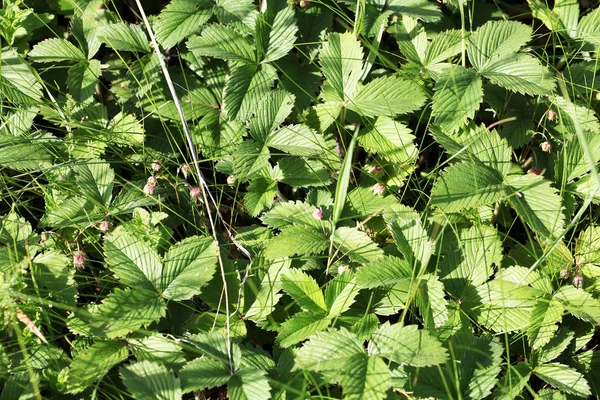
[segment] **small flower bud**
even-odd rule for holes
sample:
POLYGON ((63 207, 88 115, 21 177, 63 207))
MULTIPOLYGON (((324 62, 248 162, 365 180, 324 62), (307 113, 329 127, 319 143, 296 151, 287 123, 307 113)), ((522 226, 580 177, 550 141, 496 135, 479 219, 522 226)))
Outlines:
POLYGON ((74 266, 78 267, 82 267, 83 266, 85 261, 85 257, 84 253, 80 251, 77 251, 73 253, 73 262, 74 266))
POLYGON ((569 270, 568 269, 565 269, 561 270, 559 275, 561 279, 563 279, 565 280, 569 278, 571 274, 569 270))
POLYGON ((159 160, 154 160, 151 165, 152 170, 155 171, 159 171, 162 167, 162 166, 159 160))
POLYGON ((340 264, 338 267, 337 271, 339 275, 340 275, 349 270, 349 266, 345 264, 340 264))
POLYGON ((184 177, 185 179, 186 177, 187 179, 190 168, 189 164, 182 164, 179 169, 184 177))
POLYGON ((151 183, 147 183, 144 187, 143 189, 143 193, 148 196, 153 194, 155 190, 155 186, 150 184, 151 183))
POLYGON ((535 175, 541 175, 542 171, 540 169, 533 167, 532 168, 528 170, 528 173, 535 175))
POLYGON ((550 121, 554 121, 556 117, 556 112, 554 110, 550 109, 547 112, 547 119, 550 121))
POLYGON ((201 195, 201 191, 200 187, 193 187, 190 191, 190 195, 193 200, 197 200, 200 196, 201 195))
POLYGON ((314 219, 319 220, 323 219, 324 213, 321 209, 315 209, 312 214, 314 219))
POLYGON ((99 230, 103 232, 107 232, 109 230, 110 226, 110 225, 109 221, 105 220, 103 220, 100 224, 98 228, 99 230))
POLYGON ((381 166, 377 165, 374 165, 369 168, 369 173, 370 173, 375 176, 380 176, 383 170, 382 170, 381 166))
POLYGON ((231 175, 227 177, 227 184, 230 185, 234 185, 236 183, 237 179, 235 176, 231 175))
POLYGON ((310 6, 311 2, 310 0, 300 0, 299 3, 299 7, 304 8, 308 8, 310 6))
POLYGON ((373 191, 376 195, 380 195, 384 193, 385 189, 385 188, 382 184, 378 183, 377 183, 373 186, 373 191))
POLYGON ((580 274, 576 274, 573 279, 573 284, 575 287, 580 289, 584 287, 583 286, 584 280, 582 275, 580 274))
POLYGON ((156 177, 152 176, 150 176, 147 180, 147 184, 152 186, 156 186, 157 182, 157 181, 156 177))
POLYGON ((48 239, 48 234, 45 232, 43 232, 40 234, 40 238, 39 242, 42 243, 46 242, 48 239))
POLYGON ((549 141, 545 141, 541 143, 540 146, 543 152, 549 152, 552 150, 552 146, 550 142, 549 141))

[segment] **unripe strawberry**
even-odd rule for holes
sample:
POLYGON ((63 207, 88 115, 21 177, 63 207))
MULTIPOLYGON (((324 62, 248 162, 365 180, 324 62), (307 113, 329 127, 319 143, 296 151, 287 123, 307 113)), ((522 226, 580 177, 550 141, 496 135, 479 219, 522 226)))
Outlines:
POLYGON ((580 274, 576 274, 573 279, 573 284, 575 287, 580 289, 583 288, 584 280, 583 276, 580 274))

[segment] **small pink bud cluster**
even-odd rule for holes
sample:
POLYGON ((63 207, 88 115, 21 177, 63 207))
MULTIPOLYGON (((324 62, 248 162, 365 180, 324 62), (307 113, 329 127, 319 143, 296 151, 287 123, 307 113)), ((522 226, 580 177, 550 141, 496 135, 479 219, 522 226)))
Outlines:
POLYGON ((154 160, 151 165, 152 170, 156 172, 160 170, 162 167, 162 166, 159 160, 154 160))
POLYGON ((201 192, 201 188, 199 187, 193 187, 190 191, 190 196, 192 199, 193 200, 197 200, 200 198, 201 192))
POLYGON ((373 190, 374 194, 378 195, 382 195, 383 194, 385 190, 385 186, 379 183, 377 183, 373 186, 373 190))
POLYGON ((583 276, 580 274, 576 274, 573 279, 573 285, 577 288, 581 289, 583 288, 584 280, 583 276))
POLYGON ((109 230, 110 226, 110 225, 109 221, 105 220, 103 220, 98 227, 99 230, 103 232, 107 232, 109 230))
POLYGON ((312 215, 314 219, 318 220, 322 220, 323 216, 324 218, 324 213, 321 209, 317 209, 313 211, 312 215))
POLYGON ((184 177, 185 178, 187 179, 190 168, 189 164, 182 164, 179 169, 184 177))
POLYGON ((153 194, 155 190, 155 187, 157 183, 157 179, 153 176, 149 177, 146 184, 143 189, 143 193, 148 196, 153 194))
POLYGON ((556 112, 554 110, 550 109, 547 112, 547 119, 551 121, 554 121, 556 118, 556 112))
POLYGON ((73 263, 75 267, 83 267, 83 266, 85 262, 85 254, 81 251, 77 251, 73 253, 73 263))

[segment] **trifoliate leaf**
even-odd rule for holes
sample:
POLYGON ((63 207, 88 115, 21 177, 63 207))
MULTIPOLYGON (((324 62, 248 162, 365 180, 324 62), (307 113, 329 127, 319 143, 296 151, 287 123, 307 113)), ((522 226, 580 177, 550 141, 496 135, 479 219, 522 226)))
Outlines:
POLYGON ((284 157, 277 163, 283 177, 278 180, 293 187, 327 186, 331 181, 331 176, 329 171, 321 161, 307 159, 300 157, 284 157))
POLYGON ((267 146, 252 140, 244 140, 238 147, 231 157, 233 158, 232 165, 232 173, 241 183, 259 176, 263 176, 271 170, 269 159, 270 154, 267 146))
POLYGON ((325 298, 326 306, 328 310, 328 314, 330 318, 336 318, 348 310, 354 302, 360 288, 356 283, 353 272, 347 271, 330 281, 325 291, 325 298))
POLYGON ((394 163, 398 163, 402 164, 415 162, 418 154, 418 151, 414 143, 415 137, 410 129, 403 124, 386 117, 379 117, 373 126, 365 132, 363 131, 358 138, 359 144, 366 150, 372 153, 376 153, 381 157, 394 163))
POLYGON ((473 118, 483 99, 483 93, 481 77, 476 71, 460 66, 456 66, 447 70, 442 74, 437 82, 434 96, 433 97, 433 114, 435 118, 435 122, 442 128, 450 133, 455 132, 470 119, 473 118))
POLYGON ((339 256, 347 256, 350 260, 361 263, 366 263, 375 261, 383 256, 383 250, 376 245, 366 233, 355 228, 341 227, 334 232, 333 240, 339 252, 339 256))
POLYGON ((159 362, 169 368, 180 368, 186 361, 183 351, 180 345, 167 334, 154 333, 152 335, 137 339, 128 339, 129 348, 138 361, 147 360, 159 362))
POLYGON ((355 335, 344 329, 339 330, 331 330, 324 332, 320 332, 315 335, 299 349, 296 355, 296 363, 301 368, 313 371, 339 371, 341 366, 343 366, 347 359, 357 354, 364 354, 365 351, 355 335))
POLYGON ((203 390, 206 388, 211 388, 221 386, 227 383, 230 378, 230 372, 228 367, 220 362, 212 360, 211 358, 198 358, 186 363, 179 373, 179 377, 181 380, 182 391, 186 393, 197 390, 203 390))
POLYGON ((102 341, 98 340, 91 346, 79 352, 71 364, 68 371, 67 392, 74 394, 79 393, 86 389, 92 383, 99 380, 115 366, 125 360, 128 356, 129 352, 126 346, 126 342, 120 341, 102 341), (95 367, 90 368, 91 364, 95 367))
POLYGON ((120 369, 120 373, 124 384, 135 399, 144 400, 174 400, 181 399, 182 393, 179 379, 173 373, 160 363, 146 360, 136 362, 120 369))
POLYGON ((490 21, 477 29, 469 38, 467 44, 467 49, 470 61, 477 70, 487 70, 487 66, 491 63, 497 60, 510 55, 517 51, 531 39, 532 31, 531 27, 516 21, 490 21))
POLYGON ((81 62, 69 68, 67 79, 67 86, 70 93, 76 101, 84 103, 91 99, 96 91, 96 85, 101 72, 101 66, 100 61, 94 59, 87 62, 81 62))
POLYGON ((503 177, 494 169, 481 165, 469 163, 458 163, 449 167, 443 172, 435 183, 432 191, 431 204, 441 208, 445 212, 457 212, 465 209, 477 207, 487 204, 491 204, 502 199, 505 196, 503 182, 503 177))
POLYGON ((120 146, 134 146, 141 145, 144 141, 145 137, 144 132, 144 128, 141 122, 133 115, 120 112, 108 123, 107 131, 108 141, 120 146))
POLYGON ((296 40, 296 33, 298 29, 294 15, 294 7, 288 6, 277 13, 274 17, 272 21, 266 21, 268 13, 263 13, 259 14, 256 20, 257 38, 268 35, 268 39, 264 41, 262 48, 264 55, 263 62, 273 62, 283 57, 291 51, 296 40), (259 30, 266 31, 258 33, 259 30))
MULTIPOLYGON (((74 307, 78 291, 74 277, 75 273, 74 269, 68 268, 69 262, 66 256, 57 250, 50 250, 43 253, 39 253, 32 261, 31 268, 32 275, 38 283, 39 286, 47 288, 48 297, 52 298, 56 298, 63 303, 74 307)), ((46 292, 39 289, 41 294, 46 292)))
POLYGON ((433 252, 433 243, 425 229, 418 213, 408 207, 400 205, 395 206, 386 210, 385 218, 393 236, 397 248, 402 254, 410 267, 419 270, 427 266, 430 258, 433 252))
POLYGON ((357 94, 348 101, 347 107, 361 115, 370 117, 383 116, 392 116, 408 113, 419 109, 425 102, 426 98, 420 87, 414 82, 405 80, 397 75, 390 75, 375 79, 359 89, 357 94))
POLYGON ((283 90, 277 90, 268 93, 260 100, 253 111, 254 115, 250 120, 250 133, 255 140, 263 143, 267 141, 267 136, 283 123, 292 111, 294 102, 294 96, 283 90))
POLYGON ((550 363, 541 365, 534 368, 533 373, 549 384, 565 392, 576 396, 585 397, 592 395, 588 383, 582 374, 567 366, 559 363, 550 363))
POLYGON ((244 205, 250 214, 254 217, 258 215, 263 210, 271 205, 277 193, 277 182, 268 177, 260 176, 251 181, 248 187, 248 190, 244 198, 244 205))
POLYGON ((296 269, 292 269, 282 276, 282 285, 285 292, 293 298, 297 302, 299 306, 308 311, 319 312, 326 312, 325 298, 317 282, 303 271, 296 269))
POLYGON ((577 318, 595 325, 600 325, 600 300, 596 299, 589 293, 581 289, 569 285, 561 287, 555 294, 554 298, 561 302, 567 312, 571 314, 577 318))
POLYGON ((149 53, 151 49, 148 43, 148 40, 142 26, 123 22, 116 22, 102 25, 96 30, 99 40, 104 43, 109 47, 117 51, 127 51, 149 53))
POLYGON ((201 289, 211 280, 216 270, 218 248, 215 242, 209 237, 193 236, 185 239, 175 245, 169 249, 164 258, 164 267, 161 274, 160 285, 156 288, 161 291, 164 298, 178 301, 188 299, 201 293, 201 289))
POLYGON ((153 27, 156 35, 156 39, 163 48, 168 49, 172 47, 190 35, 197 32, 201 26, 207 22, 212 15, 213 9, 213 2, 208 0, 173 0, 163 9, 154 22, 153 27))
POLYGON ((35 45, 28 55, 34 62, 59 62, 63 61, 80 62, 84 62, 88 60, 82 51, 74 45, 65 39, 51 38, 52 39, 47 39, 35 45))
POLYGON ((344 397, 348 398, 364 400, 371 399, 382 400, 386 398, 388 390, 391 386, 392 382, 389 369, 385 361, 378 357, 370 357, 366 354, 360 353, 349 358, 344 364, 344 375, 341 381, 344 397))
POLYGON ((286 125, 275 131, 270 134, 267 140, 268 145, 277 149, 296 156, 318 156, 325 152, 330 151, 330 147, 322 134, 318 133, 307 126, 298 124, 299 125, 286 125))
POLYGON ((251 64, 241 65, 233 69, 226 84, 224 99, 223 98, 224 107, 230 119, 245 120, 253 113, 260 102, 273 85, 277 75, 273 68, 267 65, 262 65, 258 66, 251 64))
POLYGON ((331 86, 337 95, 339 101, 346 102, 353 98, 359 81, 361 79, 363 66, 363 51, 361 46, 354 34, 348 32, 343 34, 335 33, 330 34, 324 43, 321 51, 320 58, 323 73, 331 86))
POLYGON ((442 364, 447 360, 448 356, 446 349, 433 337, 428 332, 418 329, 417 325, 412 325, 402 326, 398 324, 391 325, 387 322, 377 329, 369 343, 369 355, 378 355, 403 365, 408 365, 418 367, 424 367, 432 365, 442 364))

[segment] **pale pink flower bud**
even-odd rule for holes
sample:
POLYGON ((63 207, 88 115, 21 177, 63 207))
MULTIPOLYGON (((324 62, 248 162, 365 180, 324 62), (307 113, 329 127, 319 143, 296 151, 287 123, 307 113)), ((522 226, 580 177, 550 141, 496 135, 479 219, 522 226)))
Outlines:
POLYGON ((157 182, 157 180, 154 176, 150 176, 147 180, 147 184, 152 186, 156 186, 157 182))
POLYGON ((584 280, 583 276, 580 274, 576 274, 573 279, 573 284, 575 287, 580 289, 583 288, 584 280))
POLYGON ((569 278, 571 274, 569 270, 568 269, 564 269, 560 271, 560 278, 563 279, 567 279, 569 278))
POLYGON ((373 186, 373 191, 376 195, 380 195, 384 193, 385 189, 385 188, 382 184, 378 183, 377 183, 373 186))
POLYGON ((547 112, 547 119, 551 121, 554 121, 556 117, 556 112, 554 110, 550 109, 547 112))
POLYGON ((300 0, 299 2, 299 6, 302 8, 306 8, 310 6, 311 2, 310 0, 300 0))
POLYGON ((154 160, 151 165, 152 170, 155 171, 159 171, 162 167, 162 166, 159 160, 154 160))
POLYGON ((143 193, 148 196, 153 194, 155 189, 155 186, 150 184, 151 183, 147 183, 144 187, 143 189, 143 193))
POLYGON ((227 177, 227 184, 230 185, 234 185, 236 183, 237 179, 235 176, 231 175, 227 177))
POLYGON ((103 232, 107 232, 109 230, 110 226, 110 225, 109 221, 105 220, 103 220, 100 224, 98 228, 99 230, 103 232))
POLYGON ((180 170, 184 177, 185 178, 187 178, 190 168, 189 164, 183 164, 180 166, 180 170))
POLYGON ((340 275, 349 270, 349 266, 345 264, 341 264, 340 266, 339 264, 337 271, 339 275, 340 275))
POLYGON ((315 209, 312 214, 313 218, 317 220, 321 220, 324 216, 324 212, 320 209, 315 209))
POLYGON ((370 173, 375 176, 380 176, 382 172, 382 170, 381 166, 377 165, 373 165, 369 170, 370 173))
POLYGON ((201 195, 201 191, 200 187, 193 187, 190 191, 190 195, 193 200, 197 200, 200 196, 201 195))
POLYGON ((73 253, 73 262, 74 266, 78 267, 82 267, 83 266, 85 261, 85 257, 84 253, 80 251, 77 251, 73 253))
POLYGON ((552 146, 550 142, 549 141, 545 141, 541 143, 540 146, 543 152, 549 152, 552 150, 552 146))
POLYGON ((40 239, 39 242, 42 243, 43 243, 48 240, 48 234, 46 232, 42 232, 40 235, 40 239))
POLYGON ((528 172, 534 175, 541 175, 542 171, 540 169, 533 167, 532 167, 528 172))

